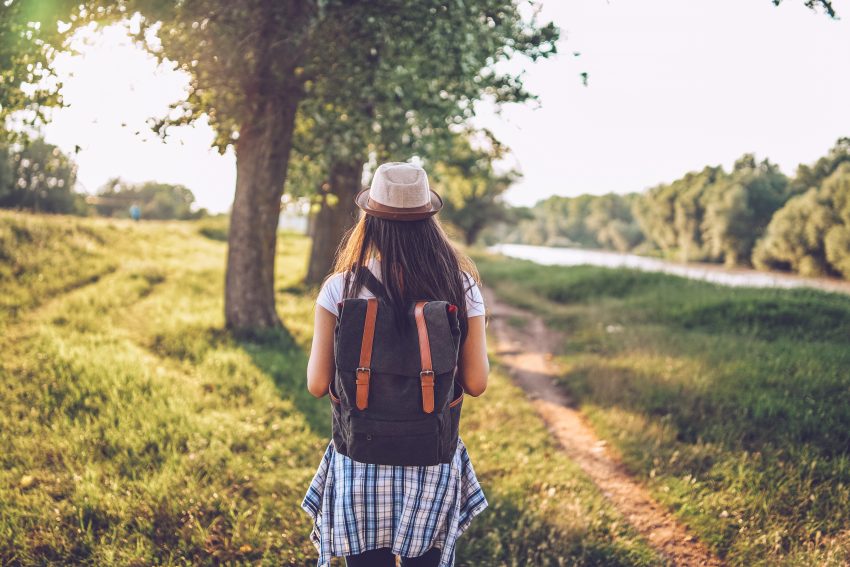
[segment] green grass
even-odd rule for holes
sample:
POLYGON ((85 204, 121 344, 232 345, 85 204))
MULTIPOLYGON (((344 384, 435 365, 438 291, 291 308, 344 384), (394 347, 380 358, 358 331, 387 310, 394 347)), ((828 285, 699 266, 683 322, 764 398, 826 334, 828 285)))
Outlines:
POLYGON ((461 436, 468 447, 475 470, 488 499, 489 507, 473 521, 469 530, 460 541, 458 565, 489 566, 493 565, 528 566, 594 565, 607 566, 643 565, 664 565, 663 561, 653 553, 603 497, 593 483, 562 452, 525 398, 523 392, 506 377, 503 369, 496 364, 484 396, 477 399, 467 397, 464 403, 461 436))
POLYGON ((223 246, 196 236, 192 225, 177 223, 91 223, 92 242, 82 263, 75 263, 77 242, 63 242, 65 218, 2 217, 7 226, 18 222, 39 235, 31 250, 18 249, 19 256, 44 260, 30 263, 38 275, 4 282, 4 289, 40 307, 18 314, 4 335, 0 423, 4 435, 0 494, 0 563, 68 563, 142 565, 242 561, 310 565, 313 547, 306 539, 310 523, 294 501, 315 470, 314 456, 322 451, 324 431, 316 433, 306 415, 320 415, 324 404, 300 395, 306 355, 285 332, 260 343, 238 342, 222 331, 223 246), (53 252, 61 263, 62 283, 29 290, 29 281, 50 280, 53 252))
POLYGON ((36 217, 24 214, 4 213, 0 217, 0 290, 0 328, 22 310, 30 309, 52 296, 95 281, 115 269, 118 263, 103 252, 110 242, 116 240, 120 231, 115 224, 107 221, 97 221, 72 217, 36 217))
POLYGON ((198 232, 203 236, 210 239, 226 242, 228 238, 228 230, 229 216, 222 214, 214 216, 210 216, 200 220, 195 223, 198 228, 198 232))
POLYGON ((482 254, 477 260, 485 280, 506 300, 541 314, 552 327, 567 332, 560 359, 565 366, 562 382, 601 435, 619 450, 629 468, 650 486, 657 498, 669 506, 719 554, 735 565, 842 565, 850 560, 850 329, 850 297, 815 291, 729 288, 665 275, 591 267, 549 267, 482 254))
MULTIPOLYGON (((330 436, 328 400, 315 400, 305 389, 306 350, 311 340, 314 290, 302 286, 309 240, 293 234, 280 234, 276 289, 279 313, 287 328, 240 340, 223 330, 223 273, 226 249, 221 237, 222 222, 141 222, 0 214, 0 289, 3 298, 0 373, 0 564, 164 565, 213 564, 315 565, 315 551, 309 540, 310 518, 299 505, 330 436)), ((521 394, 498 369, 485 396, 465 400, 462 432, 491 506, 474 521, 458 548, 458 565, 656 565, 660 562, 573 464, 563 456, 521 394)))

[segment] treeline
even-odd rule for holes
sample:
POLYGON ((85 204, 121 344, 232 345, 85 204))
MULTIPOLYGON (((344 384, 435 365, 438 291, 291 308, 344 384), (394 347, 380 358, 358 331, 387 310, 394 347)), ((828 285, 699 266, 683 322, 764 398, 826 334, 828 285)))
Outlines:
POLYGON ((574 197, 553 196, 539 202, 533 208, 515 208, 515 218, 520 219, 513 225, 504 223, 494 226, 483 235, 487 243, 504 242, 549 246, 600 248, 626 252, 633 250, 644 241, 644 236, 637 224, 632 211, 637 194, 612 194, 599 196, 585 195, 574 197))
POLYGON ((191 190, 183 186, 151 181, 138 184, 132 184, 118 178, 111 179, 92 196, 76 191, 77 179, 77 167, 72 158, 57 147, 39 138, 11 145, 0 146, 0 207, 42 213, 128 217, 132 206, 137 208, 141 218, 162 220, 199 218, 207 215, 207 210, 194 208, 195 197, 191 190))
POLYGON ((753 154, 746 154, 737 160, 729 173, 719 166, 708 166, 700 171, 690 172, 672 183, 655 186, 643 193, 551 197, 517 213, 521 220, 513 226, 502 224, 486 233, 486 240, 541 245, 595 248, 654 255, 684 261, 722 262, 728 266, 753 266, 757 268, 787 270, 810 276, 834 275, 850 278, 850 138, 840 138, 830 152, 812 165, 799 165, 795 177, 787 177, 768 158, 758 162, 753 154))

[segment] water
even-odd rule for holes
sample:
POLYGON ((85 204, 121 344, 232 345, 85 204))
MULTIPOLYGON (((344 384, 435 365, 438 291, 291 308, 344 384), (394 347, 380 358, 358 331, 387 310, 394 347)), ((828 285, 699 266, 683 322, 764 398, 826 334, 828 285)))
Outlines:
POLYGON ((530 260, 540 264, 569 266, 582 265, 590 265, 614 268, 630 268, 646 271, 666 273, 688 278, 730 286, 793 288, 802 287, 811 287, 824 290, 850 293, 850 282, 827 278, 805 278, 791 274, 775 272, 765 272, 744 268, 725 268, 719 265, 700 263, 679 263, 631 254, 606 251, 513 244, 498 244, 489 248, 489 250, 511 257, 530 260))

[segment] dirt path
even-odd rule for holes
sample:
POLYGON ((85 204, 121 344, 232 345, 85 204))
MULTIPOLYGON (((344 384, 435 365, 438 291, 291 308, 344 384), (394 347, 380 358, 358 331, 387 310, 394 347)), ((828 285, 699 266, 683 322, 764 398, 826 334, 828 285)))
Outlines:
POLYGON ((646 488, 628 474, 621 462, 607 449, 605 441, 598 438, 590 426, 572 406, 571 401, 554 380, 559 371, 550 354, 557 350, 558 343, 564 339, 545 327, 542 318, 500 302, 488 289, 485 296, 492 318, 489 325, 499 359, 509 370, 516 383, 524 389, 530 400, 568 456, 578 464, 600 489, 603 494, 648 542, 675 565, 718 566, 724 564, 716 557, 667 511, 652 498, 646 488), (509 323, 511 317, 523 318, 526 322, 521 329, 509 323))

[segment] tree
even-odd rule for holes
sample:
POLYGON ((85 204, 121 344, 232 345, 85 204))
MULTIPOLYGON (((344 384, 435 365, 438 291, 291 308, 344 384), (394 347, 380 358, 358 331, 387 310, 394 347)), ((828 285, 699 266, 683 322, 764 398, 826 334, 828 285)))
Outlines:
MULTIPOLYGON (((827 260, 832 267, 846 279, 850 279, 850 225, 845 218, 845 222, 833 226, 827 233, 824 240, 824 244, 827 260)), ((845 188, 850 190, 850 187, 845 188)))
MULTIPOLYGON (((279 325, 274 306, 274 265, 277 218, 296 126, 296 110, 303 100, 305 114, 315 121, 320 137, 325 154, 342 163, 326 162, 331 191, 345 193, 344 198, 327 200, 350 207, 350 194, 359 187, 359 174, 368 151, 382 154, 380 142, 365 143, 370 131, 433 124, 415 117, 426 106, 415 101, 442 101, 441 84, 447 78, 447 104, 468 106, 489 87, 513 88, 518 80, 485 71, 489 63, 511 53, 508 40, 521 48, 540 39, 525 26, 515 26, 516 4, 507 0, 481 0, 464 4, 421 0, 414 9, 404 1, 358 2, 343 0, 225 2, 221 0, 162 1, 158 0, 130 0, 118 3, 128 13, 139 11, 144 17, 138 37, 163 60, 172 60, 192 77, 188 99, 174 106, 177 116, 161 121, 156 128, 163 134, 170 125, 189 123, 205 113, 218 134, 215 143, 221 149, 233 144, 237 158, 237 189, 231 216, 225 303, 226 324, 233 329, 279 325), (389 117, 407 115, 406 122, 389 117)), ((316 226, 345 227, 336 217, 317 219, 316 226)), ((450 114, 440 113, 443 128, 450 114)), ((100 2, 107 8, 116 4, 100 2)))
POLYGON ((786 202, 790 195, 788 178, 779 171, 778 167, 766 159, 757 164, 753 154, 746 154, 737 160, 731 174, 720 179, 706 190, 704 197, 705 215, 702 223, 703 239, 707 247, 708 257, 713 260, 723 261, 730 266, 749 262, 754 244, 763 234, 774 213, 786 202))
POLYGON ((497 173, 496 161, 504 159, 506 148, 502 145, 488 132, 481 147, 473 147, 470 139, 471 133, 458 134, 453 137, 451 148, 446 157, 435 163, 432 169, 433 180, 444 201, 444 208, 441 216, 460 230, 467 245, 473 245, 477 240, 482 230, 489 224, 508 220, 507 205, 502 201, 503 193, 521 176, 515 169, 497 173))
POLYGON ((326 47, 316 54, 322 68, 334 69, 318 76, 301 110, 305 118, 318 126, 308 130, 311 148, 316 148, 327 173, 323 181, 312 185, 322 188, 318 196, 307 282, 319 282, 330 270, 333 254, 345 231, 355 222, 358 212, 352 198, 360 190, 364 164, 368 157, 375 161, 403 161, 414 155, 434 162, 452 150, 452 125, 464 124, 473 114, 475 101, 486 95, 497 104, 526 101, 532 96, 524 89, 519 76, 494 72, 491 65, 514 55, 524 55, 534 60, 554 54, 558 31, 552 24, 538 25, 534 18, 523 18, 517 0, 475 0, 462 3, 441 1, 411 2, 360 2, 338 26, 333 37, 345 42, 346 48, 326 47))
POLYGON ((46 143, 41 138, 17 145, 14 149, 0 149, 0 200, 0 207, 21 209, 46 213, 85 213, 85 205, 81 195, 73 191, 76 180, 76 164, 56 146, 46 143))
POLYGON ((254 0, 243 2, 214 0, 83 0, 64 10, 72 30, 85 20, 104 22, 124 19, 134 14, 141 14, 136 39, 163 62, 167 61, 189 74, 190 82, 187 98, 174 104, 169 116, 155 123, 154 130, 164 136, 170 126, 188 124, 204 115, 217 134, 212 144, 222 151, 232 144, 237 156, 237 179, 229 236, 225 300, 226 325, 234 330, 281 325, 274 307, 274 264, 278 215, 287 170, 296 110, 304 94, 304 64, 307 45, 321 37, 322 24, 345 3, 340 0, 254 0))
POLYGON ((800 164, 797 169, 796 175, 792 182, 792 192, 795 194, 803 193, 813 187, 818 187, 843 163, 850 162, 850 137, 843 137, 838 139, 826 156, 819 158, 813 165, 800 164))
POLYGON ((850 279, 850 177, 850 163, 843 163, 818 187, 813 187, 803 194, 793 197, 774 216, 768 226, 764 237, 758 242, 753 255, 753 264, 760 269, 782 269, 791 270, 807 276, 840 275, 850 279))
POLYGON ((665 252, 675 251, 679 237, 676 232, 675 213, 675 205, 678 194, 677 187, 665 184, 661 184, 651 188, 635 202, 633 212, 647 240, 659 249, 665 252))
POLYGON ((158 123, 154 129, 164 135, 170 126, 189 123, 205 114, 217 134, 213 144, 222 151, 232 144, 237 157, 237 180, 229 227, 225 301, 226 326, 236 329, 280 326, 274 300, 274 266, 279 209, 286 176, 297 107, 304 95, 304 65, 308 45, 320 35, 321 24, 341 3, 329 1, 322 11, 318 2, 305 0, 254 0, 246 2, 230 2, 222 0, 128 0, 124 2, 99 3, 106 8, 123 7, 127 13, 139 12, 143 16, 137 36, 151 52, 189 74, 190 86, 186 100, 175 104, 172 115, 158 123))
POLYGON ((593 198, 590 202, 588 215, 585 220, 586 227, 593 235, 599 247, 624 252, 630 251, 641 243, 645 239, 632 214, 632 206, 634 195, 621 195, 610 193, 593 198))
POLYGON ((707 256, 704 239, 704 222, 706 211, 706 194, 710 188, 723 179, 726 174, 721 167, 706 166, 703 170, 686 174, 683 179, 673 182, 677 194, 674 205, 674 223, 679 257, 683 262, 704 260, 707 256))
POLYGON ((633 213, 641 229, 649 242, 669 255, 677 255, 681 261, 703 260, 705 256, 702 235, 702 225, 705 212, 704 203, 704 196, 709 187, 725 175, 722 168, 707 166, 700 171, 686 173, 683 177, 668 184, 662 184, 650 189, 634 202, 633 213))
POLYGON ((580 195, 576 197, 568 198, 556 196, 543 201, 541 211, 547 240, 547 244, 556 245, 595 247, 595 239, 588 229, 585 222, 590 212, 590 206, 594 197, 590 195, 580 195))

